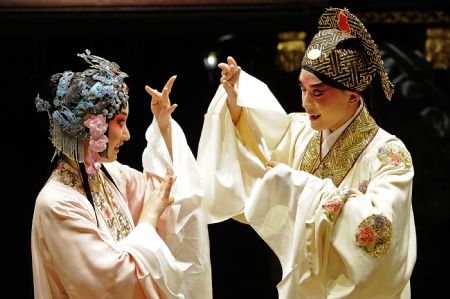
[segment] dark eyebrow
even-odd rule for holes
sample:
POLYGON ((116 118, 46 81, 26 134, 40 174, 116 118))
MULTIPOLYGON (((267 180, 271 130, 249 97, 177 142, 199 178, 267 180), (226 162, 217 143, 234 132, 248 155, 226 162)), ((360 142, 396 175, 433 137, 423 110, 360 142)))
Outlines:
POLYGON ((323 87, 328 85, 322 82, 319 83, 311 85, 311 87, 323 87))
MULTIPOLYGON (((320 87, 329 86, 323 82, 319 82, 319 83, 314 84, 309 87, 320 87)), ((304 85, 303 84, 300 80, 300 84, 304 85)))
MULTIPOLYGON (((319 87, 328 86, 328 84, 321 82, 311 85, 311 87, 319 87)), ((303 85, 303 82, 300 80, 299 80, 301 85, 303 85)))

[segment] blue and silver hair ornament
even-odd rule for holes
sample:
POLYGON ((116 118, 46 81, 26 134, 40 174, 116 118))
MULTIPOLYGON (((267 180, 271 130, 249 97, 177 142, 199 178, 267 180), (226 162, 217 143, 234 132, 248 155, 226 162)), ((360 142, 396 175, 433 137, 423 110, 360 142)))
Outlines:
POLYGON ((38 112, 46 111, 49 117, 50 125, 50 138, 55 148, 55 155, 62 153, 71 159, 80 162, 84 162, 84 153, 82 140, 89 137, 89 131, 84 124, 85 115, 105 115, 107 122, 128 105, 128 88, 124 81, 128 75, 120 70, 119 65, 98 56, 92 55, 88 49, 85 53, 77 54, 89 64, 89 68, 81 72, 66 71, 52 75, 50 79, 54 96, 51 101, 43 99, 38 94, 35 99, 36 108, 38 112))

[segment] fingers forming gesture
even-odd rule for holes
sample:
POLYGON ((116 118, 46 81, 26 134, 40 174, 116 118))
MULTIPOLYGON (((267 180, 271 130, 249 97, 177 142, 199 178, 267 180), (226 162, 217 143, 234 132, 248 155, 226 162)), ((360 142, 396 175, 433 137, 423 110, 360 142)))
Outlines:
POLYGON ((229 56, 227 58, 227 63, 221 63, 217 66, 221 69, 221 76, 220 81, 227 93, 229 97, 237 97, 237 86, 241 70, 241 69, 237 64, 233 57, 229 56))
POLYGON ((220 81, 228 96, 227 101, 227 105, 229 109, 233 123, 236 125, 240 118, 241 112, 242 111, 241 107, 237 105, 238 89, 238 85, 241 69, 237 64, 233 57, 229 56, 227 58, 227 63, 221 63, 217 66, 221 69, 221 76, 220 81))
POLYGON ((161 92, 148 86, 148 85, 144 88, 151 97, 151 110, 153 114, 156 119, 161 130, 165 130, 170 125, 171 115, 177 106, 177 104, 171 105, 169 97, 173 84, 177 76, 170 77, 166 84, 161 92))
POLYGON ((151 193, 144 205, 140 218, 139 222, 144 221, 150 224, 155 227, 159 218, 167 207, 175 201, 171 195, 171 190, 175 179, 172 168, 169 167, 164 178, 160 183, 151 193))

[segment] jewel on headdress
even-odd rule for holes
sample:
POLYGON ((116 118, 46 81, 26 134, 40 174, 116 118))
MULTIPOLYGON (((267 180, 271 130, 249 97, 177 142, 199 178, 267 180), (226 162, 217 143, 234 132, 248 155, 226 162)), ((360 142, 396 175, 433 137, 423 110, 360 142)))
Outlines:
POLYGON ((38 111, 47 111, 49 116, 51 140, 55 148, 55 156, 61 152, 68 157, 79 162, 84 162, 84 146, 82 140, 90 136, 89 151, 95 153, 97 157, 89 156, 94 168, 89 171, 94 172, 98 169, 99 154, 106 149, 107 137, 102 133, 96 135, 89 126, 83 124, 84 115, 90 115, 103 119, 102 128, 106 131, 108 120, 112 119, 115 113, 119 113, 128 102, 128 87, 122 80, 129 76, 120 70, 119 65, 98 56, 92 55, 89 50, 77 55, 89 63, 89 68, 81 72, 68 71, 56 74, 52 80, 53 84, 57 83, 55 95, 52 101, 43 100, 38 94, 34 100, 38 111))
MULTIPOLYGON (((365 90, 370 84, 377 72, 381 79, 381 86, 387 99, 390 100, 394 91, 393 86, 386 72, 377 46, 366 29, 363 23, 346 9, 334 8, 329 8, 319 17, 318 27, 319 31, 314 37, 307 50, 301 65, 316 72, 336 84, 337 88, 355 90, 361 92, 365 90), (319 57, 317 55, 313 49, 320 49, 321 53, 319 57), (333 52, 333 56, 328 54, 333 52), (328 71, 333 68, 332 72, 328 71)), ((376 88, 381 87, 376 83, 376 88)))
POLYGON ((320 57, 321 53, 321 50, 317 49, 310 49, 312 50, 308 51, 307 55, 308 59, 313 60, 314 60, 320 57))
POLYGON ((339 14, 338 26, 340 29, 349 33, 351 33, 351 30, 347 20, 347 16, 345 15, 344 11, 341 10, 339 14))

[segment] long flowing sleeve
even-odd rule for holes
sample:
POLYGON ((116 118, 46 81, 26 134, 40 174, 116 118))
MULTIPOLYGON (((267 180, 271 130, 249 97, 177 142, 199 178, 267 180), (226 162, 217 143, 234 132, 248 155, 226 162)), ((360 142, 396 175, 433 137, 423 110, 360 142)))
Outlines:
MULTIPOLYGON (((265 85, 243 73, 240 82, 238 104, 244 107, 238 124, 234 127, 227 108, 225 90, 219 88, 206 114, 199 149, 198 160, 207 184, 205 204, 210 222, 219 222, 243 212, 248 222, 277 255, 282 266, 283 276, 277 287, 281 298, 409 298, 409 281, 416 258, 416 240, 411 198, 412 183, 414 172, 410 155, 404 144, 396 137, 375 126, 374 133, 362 143, 361 135, 349 129, 339 143, 348 147, 343 151, 337 150, 328 156, 323 165, 318 162, 316 175, 300 170, 304 163, 306 168, 317 156, 315 150, 320 153, 320 135, 310 128, 306 115, 299 113, 287 115, 279 109, 276 100, 265 85), (270 170, 266 170, 265 163, 269 159, 283 163, 270 170), (340 175, 341 180, 332 180, 340 175)), ((367 130, 370 119, 363 110, 349 127, 367 130)))
POLYGON ((209 249, 209 239, 206 221, 201 202, 204 194, 200 171, 182 130, 176 122, 172 120, 172 161, 156 121, 152 122, 146 133, 147 145, 142 158, 144 171, 163 177, 168 167, 172 167, 176 180, 172 188, 172 194, 175 201, 168 209, 166 219, 164 240, 176 259, 191 265, 184 273, 184 277, 181 286, 181 292, 188 298, 212 298, 212 286, 209 249))
POLYGON ((412 212, 411 199, 413 172, 411 160, 409 154, 400 141, 380 136, 372 145, 365 156, 354 169, 349 178, 337 188, 330 179, 320 179, 308 173, 296 170, 282 164, 268 171, 262 180, 258 182, 246 203, 245 214, 250 224, 269 245, 279 258, 283 271, 283 277, 278 286, 280 298, 322 297, 326 295, 340 298, 409 298, 409 281, 416 258, 416 244, 414 220, 412 212), (370 169, 370 181, 364 186, 353 186, 351 177, 362 171, 358 168, 370 169))
POLYGON ((264 83, 242 71, 240 78, 237 104, 244 108, 237 129, 233 124, 227 106, 227 94, 220 85, 206 113, 198 149, 197 159, 205 184, 205 198, 203 202, 208 219, 208 223, 213 223, 223 221, 243 212, 245 200, 248 196, 254 183, 266 172, 266 162, 271 158, 273 149, 277 147, 280 137, 284 135, 289 123, 288 116, 268 88, 264 83), (251 127, 245 124, 252 122, 251 127))
MULTIPOLYGON (((92 191, 96 213, 85 196, 77 171, 65 166, 55 172, 41 191, 36 202, 32 228, 33 274, 36 298, 125 298, 212 298, 208 232, 201 205, 201 183, 196 174, 196 162, 189 149, 181 129, 174 122, 174 161, 173 166, 177 180, 172 189, 176 201, 166 211, 165 221, 159 221, 157 229, 138 221, 145 200, 158 182, 154 179, 148 180, 142 172, 115 161, 103 164, 113 180, 105 177, 105 196, 94 187, 92 191)), ((144 169, 154 174, 164 176, 168 154, 159 131, 150 126, 147 132, 148 146, 143 154, 144 169)))
POLYGON ((184 298, 179 292, 185 265, 176 261, 166 245, 150 225, 139 224, 124 238, 118 242, 112 240, 111 235, 105 231, 103 222, 97 222, 101 216, 96 217, 93 208, 82 193, 60 182, 51 180, 41 191, 36 202, 32 231, 32 249, 35 298, 62 298, 67 296, 71 298, 157 298, 184 298))
MULTIPOLYGON (((126 250, 138 257, 149 253, 147 247, 153 250, 157 248, 164 248, 165 256, 155 264, 167 262, 169 269, 178 269, 177 276, 171 275, 170 271, 166 271, 167 267, 162 267, 162 271, 153 273, 152 276, 159 288, 170 294, 172 296, 177 294, 177 296, 186 295, 182 288, 183 283, 185 280, 185 272, 192 266, 191 262, 183 261, 174 256, 171 244, 167 243, 166 229, 164 220, 158 222, 157 230, 146 224, 138 224, 129 236, 130 244, 125 244, 126 250), (155 240, 146 238, 147 236, 134 233, 143 227, 149 227, 156 233, 155 240), (145 241, 152 242, 146 244, 145 241), (175 294, 173 290, 177 290, 175 294)), ((147 178, 139 171, 117 162, 105 164, 112 177, 115 181, 129 208, 132 217, 136 224, 141 212, 144 202, 148 197, 148 193, 153 191, 155 185, 159 183, 151 178, 147 178)), ((155 262, 150 263, 145 259, 139 258, 143 261, 146 268, 155 262)))

